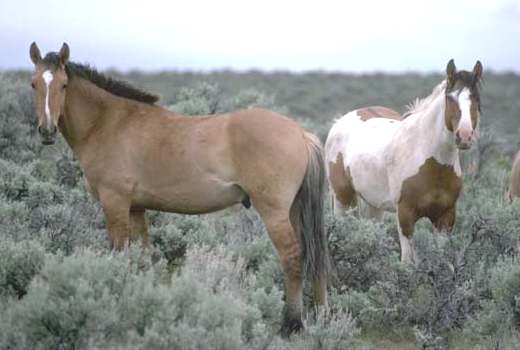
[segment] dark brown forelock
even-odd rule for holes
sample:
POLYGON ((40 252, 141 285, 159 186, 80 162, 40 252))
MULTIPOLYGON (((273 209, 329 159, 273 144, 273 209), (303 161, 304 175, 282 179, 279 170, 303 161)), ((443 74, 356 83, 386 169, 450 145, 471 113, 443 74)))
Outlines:
MULTIPOLYGON (((138 89, 125 82, 113 79, 104 75, 88 65, 79 64, 72 62, 67 62, 65 66, 67 75, 69 79, 73 79, 76 76, 88 80, 97 86, 117 96, 145 103, 152 104, 156 103, 159 99, 159 97, 155 95, 138 89)), ((43 59, 43 63, 53 70, 57 69, 60 64, 60 57, 58 53, 52 52, 46 55, 43 59)))
POLYGON ((447 87, 446 94, 454 91, 461 90, 464 88, 469 88, 472 97, 474 98, 478 105, 478 109, 480 112, 480 90, 481 84, 480 80, 476 79, 472 72, 462 70, 455 73, 454 83, 447 87))

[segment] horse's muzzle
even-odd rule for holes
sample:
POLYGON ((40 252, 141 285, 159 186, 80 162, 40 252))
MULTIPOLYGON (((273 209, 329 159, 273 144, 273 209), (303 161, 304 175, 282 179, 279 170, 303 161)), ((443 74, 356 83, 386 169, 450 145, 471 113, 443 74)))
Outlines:
POLYGON ((471 148, 473 139, 473 131, 463 130, 457 130, 455 134, 455 139, 458 149, 463 150, 467 150, 471 148))
POLYGON ((38 128, 38 132, 40 136, 42 144, 47 145, 51 145, 55 143, 57 129, 54 125, 50 128, 39 126, 38 128))
POLYGON ((460 142, 456 142, 456 145, 459 150, 467 150, 471 148, 472 144, 472 142, 471 141, 467 142, 462 142, 462 141, 460 142))

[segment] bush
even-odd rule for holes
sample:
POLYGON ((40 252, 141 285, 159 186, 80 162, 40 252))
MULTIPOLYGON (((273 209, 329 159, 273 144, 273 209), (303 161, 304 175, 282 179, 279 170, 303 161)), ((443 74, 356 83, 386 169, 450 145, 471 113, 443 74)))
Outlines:
MULTIPOLYGON (((186 216, 148 211, 152 247, 145 251, 134 245, 121 254, 109 250, 101 206, 84 191, 79 164, 62 138, 52 147, 42 147, 35 133, 36 117, 32 111, 28 73, 0 73, 0 294, 0 349, 59 348, 162 348, 339 349, 343 348, 364 349, 416 347, 427 349, 515 349, 520 340, 519 255, 520 199, 509 206, 504 200, 515 142, 504 134, 504 125, 514 126, 513 101, 504 91, 515 97, 518 77, 491 75, 491 93, 483 92, 483 100, 488 100, 487 114, 495 116, 496 131, 484 130, 474 155, 467 154, 467 169, 475 171, 465 177, 463 192, 457 206, 457 221, 452 237, 443 240, 431 234, 431 225, 423 220, 417 226, 413 241, 419 258, 415 266, 400 264, 396 221, 392 214, 377 224, 348 212, 345 218, 334 218, 327 209, 326 226, 334 266, 328 314, 315 313, 311 307, 304 310, 305 331, 284 341, 278 335, 283 304, 283 277, 275 250, 257 213, 238 206, 210 215, 186 216)), ((128 75, 146 85, 161 86, 173 110, 191 115, 219 113, 256 106, 287 112, 324 139, 334 117, 361 105, 382 104, 394 107, 404 104, 417 94, 418 84, 425 93, 440 78, 436 76, 349 76, 315 73, 294 76, 286 73, 262 74, 254 71, 235 75, 225 72, 203 75, 210 83, 195 82, 199 75, 175 73, 175 83, 160 83, 167 74, 146 75, 135 73, 128 75)), ((305 306, 311 305, 312 292, 307 282, 304 291, 305 306)))
POLYGON ((169 105, 169 109, 176 112, 188 115, 205 115, 229 112, 252 107, 261 107, 285 112, 285 109, 276 107, 274 103, 274 98, 254 89, 248 89, 239 93, 235 96, 225 96, 217 84, 204 83, 200 83, 191 88, 182 88, 175 98, 174 104, 169 105))
POLYGON ((518 346, 517 340, 520 340, 520 264, 517 260, 503 259, 486 274, 489 279, 488 283, 489 293, 481 302, 481 308, 477 314, 472 318, 464 332, 466 337, 474 344, 479 344, 488 348, 512 349, 518 346))
MULTIPOLYGON (((131 327, 138 329, 139 320, 152 311, 149 307, 143 307, 140 314, 130 319, 123 313, 127 295, 134 292, 133 288, 153 288, 158 282, 160 274, 160 264, 153 269, 150 263, 140 261, 140 256, 129 254, 99 254, 88 250, 84 250, 67 257, 60 255, 48 255, 41 271, 31 283, 27 294, 19 303, 11 305, 1 317, 0 323, 4 332, 0 339, 0 348, 31 348, 35 349, 60 348, 87 348, 90 342, 106 341, 120 337, 131 327)), ((142 303, 146 302, 143 297, 142 303)))
POLYGON ((34 276, 38 273, 42 266, 44 259, 44 248, 36 242, 28 240, 16 243, 10 240, 3 239, 0 243, 0 298, 15 297, 22 298, 27 292, 28 286, 34 276))
POLYGON ((35 134, 37 117, 34 115, 32 104, 32 94, 29 82, 14 79, 5 74, 0 71, 0 158, 5 159, 17 159, 20 161, 26 161, 34 158, 35 154, 41 149, 41 145, 31 136, 35 134))
MULTIPOLYGON (((67 257, 60 255, 48 255, 42 270, 31 283, 27 295, 18 303, 10 305, 0 318, 0 324, 4 331, 0 338, 0 348, 84 348, 122 345, 159 348, 195 348, 242 349, 246 342, 263 343, 267 327, 262 321, 262 312, 253 304, 249 304, 242 283, 248 284, 242 273, 242 260, 235 261, 220 248, 215 249, 199 248, 188 251, 182 274, 170 277, 164 264, 160 261, 154 264, 135 247, 126 253, 114 254, 96 253, 89 250, 81 250, 67 257)), ((260 300, 258 294, 250 300, 260 300)))

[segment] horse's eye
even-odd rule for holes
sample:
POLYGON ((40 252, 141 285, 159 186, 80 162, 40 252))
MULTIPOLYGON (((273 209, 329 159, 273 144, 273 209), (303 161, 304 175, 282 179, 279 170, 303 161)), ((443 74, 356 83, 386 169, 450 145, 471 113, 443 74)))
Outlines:
POLYGON ((62 86, 62 90, 65 90, 67 88, 67 84, 65 84, 62 86))
POLYGON ((36 84, 32 83, 31 84, 32 89, 35 89, 35 85, 36 84))

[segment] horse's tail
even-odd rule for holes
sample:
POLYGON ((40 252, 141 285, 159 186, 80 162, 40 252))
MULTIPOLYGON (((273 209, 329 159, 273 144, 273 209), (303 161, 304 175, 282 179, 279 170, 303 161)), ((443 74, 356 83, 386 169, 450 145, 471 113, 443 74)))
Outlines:
POLYGON ((305 132, 305 138, 309 154, 309 160, 307 166, 306 173, 299 191, 293 203, 291 210, 291 220, 296 230, 300 232, 303 255, 304 270, 307 276, 312 278, 315 281, 322 281, 326 283, 330 264, 328 250, 327 239, 324 224, 325 165, 324 163, 323 148, 320 141, 315 135, 305 132))

